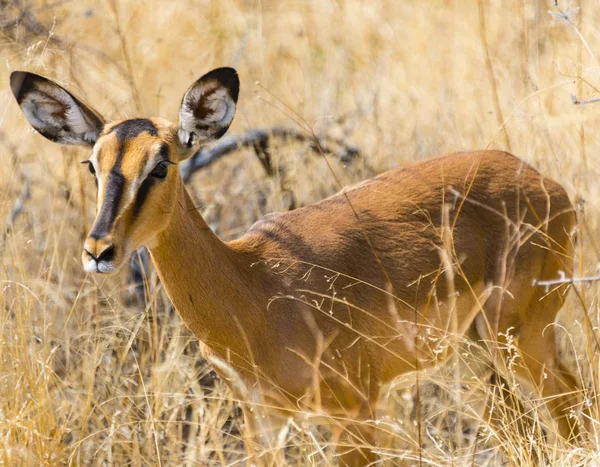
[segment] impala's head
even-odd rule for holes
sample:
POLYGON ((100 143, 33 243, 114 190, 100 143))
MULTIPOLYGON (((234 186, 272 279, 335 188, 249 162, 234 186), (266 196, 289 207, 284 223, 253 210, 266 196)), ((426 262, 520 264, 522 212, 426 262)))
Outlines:
POLYGON ((184 94, 177 124, 158 118, 139 118, 108 123, 99 113, 87 106, 59 85, 48 79, 31 73, 17 71, 11 74, 10 82, 12 91, 28 122, 44 137, 60 144, 86 146, 90 151, 89 159, 85 160, 97 186, 97 216, 84 246, 82 257, 84 269, 89 272, 109 273, 118 270, 136 248, 149 243, 168 224, 173 207, 181 192, 182 184, 176 164, 192 155, 200 144, 219 138, 226 132, 234 117, 239 90, 239 81, 236 71, 230 68, 219 68, 208 73, 195 82, 184 94))

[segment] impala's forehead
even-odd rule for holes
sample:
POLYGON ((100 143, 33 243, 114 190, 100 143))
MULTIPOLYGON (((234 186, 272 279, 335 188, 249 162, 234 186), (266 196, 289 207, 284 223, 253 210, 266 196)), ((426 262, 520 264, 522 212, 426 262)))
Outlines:
POLYGON ((129 179, 136 179, 147 167, 148 163, 158 156, 169 159, 169 143, 172 139, 174 131, 169 123, 158 119, 144 119, 140 118, 127 120, 107 125, 94 148, 92 159, 101 173, 117 172, 129 179))

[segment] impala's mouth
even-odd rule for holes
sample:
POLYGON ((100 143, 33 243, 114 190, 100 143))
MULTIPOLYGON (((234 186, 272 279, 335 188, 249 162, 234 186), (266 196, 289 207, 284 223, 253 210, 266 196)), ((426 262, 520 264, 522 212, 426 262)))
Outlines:
POLYGON ((91 254, 88 250, 84 249, 82 255, 82 262, 84 271, 89 273, 110 274, 118 272, 120 269, 121 265, 115 257, 114 247, 111 248, 99 256, 98 258, 91 254))

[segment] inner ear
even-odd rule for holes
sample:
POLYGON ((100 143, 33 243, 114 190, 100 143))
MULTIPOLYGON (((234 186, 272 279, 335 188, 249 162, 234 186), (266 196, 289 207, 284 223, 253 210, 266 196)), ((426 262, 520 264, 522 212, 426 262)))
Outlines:
POLYGON ((86 105, 58 84, 44 77, 31 73, 19 71, 14 71, 10 77, 11 89, 27 120, 37 131, 49 140, 63 144, 92 146, 98 138, 104 126, 104 119, 94 110, 86 105))
POLYGON ((178 133, 181 144, 189 148, 201 143, 217 139, 227 131, 235 115, 236 105, 239 94, 239 79, 236 71, 232 68, 225 67, 213 70, 198 79, 185 93, 182 102, 179 115, 179 124, 178 133))

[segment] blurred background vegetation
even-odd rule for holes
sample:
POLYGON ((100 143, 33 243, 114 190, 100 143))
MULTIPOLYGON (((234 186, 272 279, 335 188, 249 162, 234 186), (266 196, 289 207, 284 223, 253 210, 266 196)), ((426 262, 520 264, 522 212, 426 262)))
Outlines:
MULTIPOLYGON (((198 77, 216 66, 235 66, 243 83, 237 114, 229 133, 235 136, 256 128, 286 127, 307 136, 307 141, 272 139, 269 153, 276 168, 268 177, 253 147, 243 148, 194 173, 188 185, 211 226, 224 239, 236 238, 262 214, 313 202, 376 173, 440 153, 489 147, 508 150, 562 183, 577 206, 579 219, 577 269, 579 276, 595 273, 598 262, 600 141, 595 130, 600 116, 600 67, 600 4, 591 0, 486 0, 371 1, 349 0, 213 0, 143 1, 0 0, 0 252, 0 461, 7 465, 231 465, 244 462, 239 411, 230 394, 200 358, 198 343, 176 316, 151 269, 143 273, 143 294, 126 271, 111 279, 85 275, 79 262, 81 246, 95 213, 95 186, 86 168, 77 163, 87 158, 85 150, 55 146, 30 130, 7 86, 10 71, 23 69, 53 78, 112 120, 141 116, 160 116, 174 121, 183 91, 198 77), (349 161, 319 156, 309 144, 313 134, 357 148, 360 156, 349 161)), ((545 438, 493 432, 489 427, 473 428, 460 399, 446 384, 450 370, 424 378, 421 396, 423 423, 416 423, 414 389, 391 394, 385 418, 397 457, 392 463, 464 464, 535 463, 532 452, 541 452, 552 466, 592 462, 598 449, 595 342, 585 330, 585 314, 597 323, 598 288, 594 285, 579 288, 563 311, 563 352, 590 387, 585 396, 593 411, 589 439, 584 449, 546 444, 545 438)), ((295 420, 281 436, 291 466, 334 463, 326 430, 295 420)))

